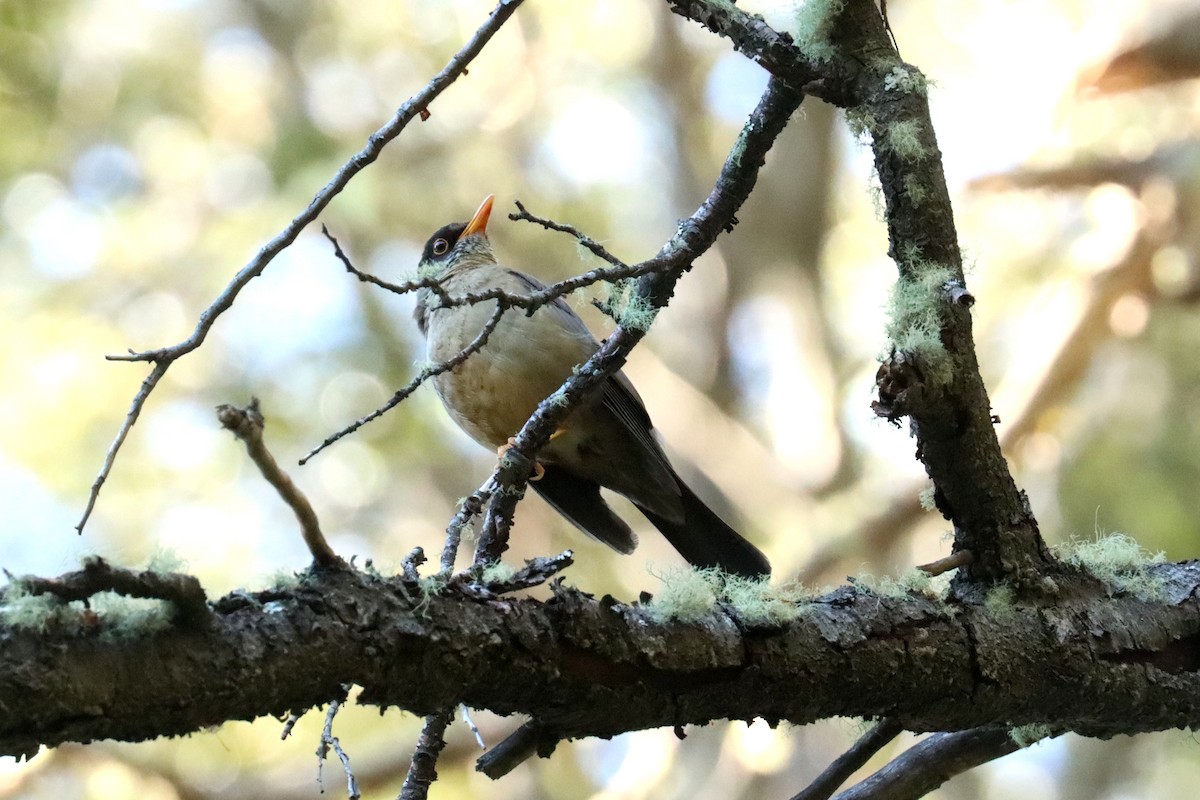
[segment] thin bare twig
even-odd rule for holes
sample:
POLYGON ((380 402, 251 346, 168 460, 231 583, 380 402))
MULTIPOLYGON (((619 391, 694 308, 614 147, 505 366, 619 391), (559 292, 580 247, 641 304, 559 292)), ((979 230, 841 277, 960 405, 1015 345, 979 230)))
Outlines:
POLYGON ((494 747, 476 760, 476 770, 496 781, 536 754, 544 758, 550 756, 560 740, 560 735, 553 731, 538 725, 534 720, 524 724, 494 747))
POLYGON ((274 258, 294 241, 305 227, 315 220, 352 178, 377 159, 385 146, 399 135, 414 117, 428 114, 428 105, 462 74, 495 33, 515 12, 523 0, 500 0, 497 6, 472 37, 422 90, 405 102, 387 124, 371 135, 367 144, 341 167, 328 184, 317 193, 307 207, 270 241, 242 268, 210 306, 202 312, 191 336, 173 346, 118 356, 109 356, 109 360, 153 362, 154 366, 134 397, 124 420, 107 453, 76 529, 81 533, 94 509, 100 490, 111 471, 118 453, 150 394, 164 376, 170 365, 202 344, 218 317, 231 308, 237 296, 251 280, 260 275, 274 258))
POLYGON ((281 731, 281 740, 285 740, 289 737, 302 715, 302 713, 290 712, 284 721, 283 727, 281 731))
POLYGON ((299 460, 299 464, 303 465, 320 452, 341 439, 381 416, 403 401, 414 392, 426 381, 431 378, 454 369, 484 347, 506 310, 504 306, 498 303, 496 309, 477 335, 471 342, 452 358, 426 367, 419 372, 407 385, 398 391, 382 406, 328 437, 299 460))
POLYGON ((440 576, 448 579, 453 572, 463 529, 477 516, 481 513, 483 506, 490 498, 494 489, 494 478, 489 476, 488 480, 473 494, 464 499, 458 510, 447 526, 445 543, 442 554, 440 576))
POLYGON ((832 762, 810 785, 794 796, 791 800, 826 800, 855 772, 866 764, 868 760, 903 731, 903 727, 894 719, 883 718, 844 753, 832 762))
POLYGON ((417 546, 402 560, 401 567, 401 573, 406 581, 413 582, 418 582, 420 578, 418 571, 418 567, 427 561, 423 548, 417 546))
POLYGON ((454 716, 454 708, 451 707, 427 716, 411 758, 410 766, 397 800, 424 800, 428 795, 429 787, 437 779, 436 764, 445 745, 444 734, 454 716))
POLYGON ((913 746, 868 778, 835 796, 836 800, 917 800, 956 775, 1021 748, 1011 738, 1007 728, 986 727, 951 733, 935 734, 913 746))
POLYGON ((346 566, 344 561, 329 546, 321 530, 315 511, 305 495, 279 466, 263 442, 264 418, 260 412, 257 398, 253 398, 251 404, 244 410, 225 403, 217 407, 217 416, 223 426, 234 433, 246 446, 248 453, 264 477, 276 490, 284 501, 293 511, 300 524, 302 535, 317 565, 324 567, 346 566))
POLYGON ((464 704, 460 706, 464 723, 467 725, 480 749, 486 750, 486 744, 480 731, 473 719, 469 707, 464 704))
POLYGON ((328 708, 319 746, 316 752, 318 759, 318 783, 323 794, 324 790, 323 777, 323 765, 330 749, 335 752, 342 764, 347 781, 348 800, 358 800, 361 796, 356 777, 352 771, 349 758, 341 746, 338 738, 332 735, 332 727, 334 718, 346 698, 344 693, 341 698, 331 701, 328 708))
MULTIPOLYGON (((509 219, 513 221, 528 221, 550 230, 566 233, 576 238, 579 243, 598 257, 606 261, 620 270, 626 270, 630 267, 615 256, 595 240, 573 226, 557 222, 531 214, 519 200, 514 200, 518 213, 509 213, 509 219)), ((630 274, 622 277, 632 277, 630 274)))

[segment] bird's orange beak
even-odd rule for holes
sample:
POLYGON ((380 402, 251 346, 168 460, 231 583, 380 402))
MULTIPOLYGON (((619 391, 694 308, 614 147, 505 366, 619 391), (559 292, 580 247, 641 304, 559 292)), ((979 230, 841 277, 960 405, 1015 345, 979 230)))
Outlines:
POLYGON ((487 230, 487 226, 493 206, 494 199, 494 195, 488 195, 483 201, 478 209, 468 223, 461 236, 465 237, 475 234, 481 234, 486 238, 487 230))

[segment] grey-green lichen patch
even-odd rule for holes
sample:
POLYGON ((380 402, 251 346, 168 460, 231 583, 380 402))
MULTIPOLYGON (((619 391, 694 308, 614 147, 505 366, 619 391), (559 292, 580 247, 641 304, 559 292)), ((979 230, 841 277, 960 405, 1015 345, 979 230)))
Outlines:
POLYGON ((719 569, 683 567, 669 570, 658 576, 664 585, 646 607, 652 618, 660 622, 669 621, 696 622, 711 614, 719 602, 726 604, 744 624, 756 626, 774 626, 783 625, 800 617, 807 605, 803 601, 809 596, 802 586, 796 584, 772 585, 767 578, 751 578, 726 574, 719 569))
POLYGON ((665 571, 657 576, 662 582, 662 586, 647 607, 652 617, 661 622, 671 620, 685 622, 695 622, 709 615, 715 607, 717 600, 717 590, 722 574, 720 570, 682 567, 665 571))
POLYGON ((930 484, 921 490, 918 497, 919 503, 922 509, 930 512, 937 511, 936 501, 935 497, 936 493, 936 486, 930 484))
POLYGON ((951 268, 923 261, 913 247, 903 254, 907 269, 902 270, 902 276, 893 287, 889 302, 889 317, 886 330, 891 350, 913 355, 929 379, 944 384, 952 378, 952 364, 941 338, 941 318, 944 286, 956 275, 951 268))
POLYGON ((1163 552, 1153 553, 1146 550, 1133 538, 1124 534, 1115 532, 1089 540, 1074 539, 1057 546, 1057 555, 1064 561, 1088 572, 1110 587, 1115 592, 1126 593, 1147 600, 1160 600, 1163 596, 1165 587, 1163 579, 1150 573, 1149 567, 1164 562, 1165 558, 1163 552))
POLYGON ((637 281, 630 279, 616 281, 610 285, 606 305, 614 320, 627 329, 646 331, 650 328, 659 311, 637 289, 637 281))
POLYGON ((905 119, 888 123, 883 128, 883 144, 904 162, 914 163, 924 158, 927 154, 927 150, 922 142, 923 126, 919 120, 911 119, 905 119))
POLYGON ((480 577, 481 582, 486 586, 502 583, 512 580, 516 573, 514 568, 502 562, 498 561, 489 564, 484 567, 480 577))
POLYGON ((926 96, 929 84, 927 78, 919 71, 907 65, 895 65, 884 78, 884 87, 885 91, 926 96))
POLYGON ((1004 620, 1012 616, 1015 610, 1015 594, 1012 585, 1006 582, 999 582, 989 588, 985 595, 984 606, 988 616, 996 620, 1004 620))
POLYGON ((1053 735, 1053 732, 1049 726, 1041 723, 1033 723, 1011 728, 1009 732, 1010 739, 1021 748, 1025 748, 1053 735))
POLYGON ((868 590, 878 596, 894 599, 900 599, 915 594, 921 595, 931 599, 939 599, 944 597, 946 589, 945 581, 939 581, 940 576, 932 576, 920 569, 915 567, 898 576, 884 576, 878 577, 868 571, 861 571, 854 577, 853 584, 868 590))
POLYGON ((801 584, 773 585, 766 579, 729 576, 721 591, 722 598, 734 608, 742 621, 749 625, 776 626, 790 622, 802 615, 805 601, 812 597, 801 584))
POLYGON ((845 5, 844 0, 805 0, 795 4, 794 26, 790 31, 797 46, 804 55, 816 61, 827 62, 833 59, 839 52, 830 40, 830 36, 836 16, 841 13, 845 5))

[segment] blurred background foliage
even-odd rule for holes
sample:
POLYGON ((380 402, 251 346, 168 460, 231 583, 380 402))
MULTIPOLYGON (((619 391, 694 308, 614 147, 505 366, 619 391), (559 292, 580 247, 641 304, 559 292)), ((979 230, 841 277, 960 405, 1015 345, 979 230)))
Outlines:
MULTIPOLYGON (((202 348, 174 366, 135 427, 82 538, 73 532, 95 472, 146 369, 103 361, 104 354, 176 343, 245 260, 291 218, 401 102, 425 83, 483 20, 489 0, 396 1, 0 0, 0 369, 1 565, 14 573, 58 574, 94 551, 135 567, 164 549, 181 558, 212 594, 262 586, 308 563, 292 518, 212 415, 215 404, 261 398, 275 455, 290 463, 330 433, 373 409, 410 378, 423 356, 408 297, 389 296, 347 277, 317 232, 309 230, 245 291, 202 348)), ((887 7, 903 55, 937 82, 930 96, 974 293, 977 343, 1008 454, 1050 541, 1120 529, 1175 560, 1194 556, 1200 525, 1192 500, 1200 470, 1200 322, 1194 312, 1200 225, 1199 9, 1195 3, 1137 0, 1098 8, 1084 1, 891 0, 887 7)), ((858 573, 893 574, 944 553, 946 522, 916 505, 924 483, 907 434, 872 418, 869 407, 893 270, 872 192, 871 155, 831 109, 809 100, 778 144, 736 230, 698 264, 627 368, 687 474, 708 476, 728 496, 725 512, 768 552, 779 576, 821 586, 858 573)), ((466 218, 486 194, 581 227, 629 262, 650 256, 702 199, 766 78, 761 70, 654 0, 554 3, 529 0, 454 86, 335 201, 323 219, 359 266, 393 281, 412 274, 424 239, 440 224, 466 218)), ((771 729, 760 721, 691 729, 683 744, 667 729, 574 744, 493 784, 469 769, 477 750, 464 726, 456 725, 432 795, 548 798, 789 797, 856 735, 856 722, 771 729)), ((414 545, 435 553, 456 501, 483 481, 495 460, 455 431, 426 390, 294 472, 338 551, 391 570, 414 545)), ((22 764, 0 760, 0 796, 38 798, 317 797, 314 756, 322 714, 312 711, 282 743, 277 722, 236 723, 182 740, 63 747, 22 764)), ((1188 797, 1200 776, 1200 751, 1179 732, 1098 742, 1069 737, 1042 744, 950 782, 938 798, 1188 797)), ((649 530, 635 557, 619 557, 580 537, 534 498, 521 507, 511 560, 575 547, 578 561, 567 577, 584 589, 632 599, 680 560, 649 530)), ((335 725, 369 797, 395 796, 420 722, 409 715, 348 707, 335 725)), ((588 268, 569 239, 494 215, 491 237, 505 260, 550 280, 588 268)), ((486 740, 494 744, 517 722, 477 713, 486 740)), ((343 784, 336 762, 326 770, 326 792, 338 797, 343 784)), ((760 2, 774 22, 785 25, 789 4, 760 2)), ((607 328, 579 299, 599 335, 607 328)))

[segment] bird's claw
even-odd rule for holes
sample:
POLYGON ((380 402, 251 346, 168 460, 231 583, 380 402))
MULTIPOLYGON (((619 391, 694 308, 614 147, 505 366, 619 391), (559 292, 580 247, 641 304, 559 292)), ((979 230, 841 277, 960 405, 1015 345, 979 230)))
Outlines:
MULTIPOLYGON (((532 482, 540 480, 545 476, 545 467, 540 463, 534 460, 533 467, 533 475, 528 479, 532 482)), ((497 455, 498 459, 502 459, 504 455, 516 445, 516 437, 510 437, 505 444, 497 448, 497 455)), ((557 431, 554 435, 558 435, 557 431)))

